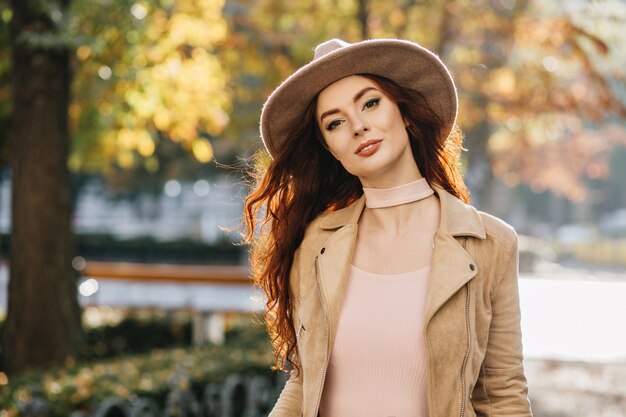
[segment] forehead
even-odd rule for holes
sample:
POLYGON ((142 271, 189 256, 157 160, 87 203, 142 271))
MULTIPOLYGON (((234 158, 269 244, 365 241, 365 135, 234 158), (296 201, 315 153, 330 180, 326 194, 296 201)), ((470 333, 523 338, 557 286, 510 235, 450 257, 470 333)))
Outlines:
POLYGON ((353 97, 360 91, 367 87, 373 87, 380 90, 380 87, 371 79, 358 75, 352 75, 338 80, 326 87, 319 93, 317 103, 317 110, 318 114, 323 111, 343 105, 352 103, 353 97))

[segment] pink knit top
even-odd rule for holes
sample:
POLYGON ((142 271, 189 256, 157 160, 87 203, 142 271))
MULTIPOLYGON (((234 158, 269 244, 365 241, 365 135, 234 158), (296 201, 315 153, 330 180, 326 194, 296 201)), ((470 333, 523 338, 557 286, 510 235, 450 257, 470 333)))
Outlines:
MULTIPOLYGON (((319 417, 428 417, 428 408, 426 392, 427 370, 427 360, 423 335, 424 312, 430 264, 417 270, 395 274, 381 274, 365 271, 352 265, 349 273, 347 286, 328 367, 320 408, 319 417)), ((434 192, 423 178, 417 181, 387 190, 376 190, 373 194, 364 188, 367 207, 384 207, 411 202, 427 197, 434 192)))

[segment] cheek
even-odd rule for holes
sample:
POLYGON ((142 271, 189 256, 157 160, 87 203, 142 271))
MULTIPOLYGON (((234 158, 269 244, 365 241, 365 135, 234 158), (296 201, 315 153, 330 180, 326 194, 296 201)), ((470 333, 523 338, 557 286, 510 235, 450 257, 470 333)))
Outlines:
POLYGON ((394 142, 398 141, 403 143, 408 141, 408 134, 405 127, 401 114, 395 109, 384 114, 377 115, 378 119, 378 125, 393 138, 395 138, 394 142))
POLYGON ((337 134, 334 134, 329 137, 324 136, 324 140, 328 149, 334 156, 338 158, 345 157, 346 154, 350 152, 350 141, 341 135, 337 134))

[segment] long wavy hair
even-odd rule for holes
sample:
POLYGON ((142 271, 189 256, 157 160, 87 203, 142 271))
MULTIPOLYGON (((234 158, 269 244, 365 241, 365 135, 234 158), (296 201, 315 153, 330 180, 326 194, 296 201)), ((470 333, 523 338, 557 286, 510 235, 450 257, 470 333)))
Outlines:
MULTIPOLYGON (((289 279, 295 251, 301 244, 307 225, 323 212, 337 210, 347 206, 364 194, 359 179, 346 171, 327 149, 315 117, 317 96, 310 104, 299 127, 287 139, 268 164, 258 163, 253 175, 254 187, 244 203, 245 242, 251 244, 251 265, 254 282, 263 289, 266 299, 265 320, 274 352, 274 369, 285 370, 287 364, 299 370, 294 321, 292 314, 292 300, 289 289, 289 279)), ((465 202, 469 203, 469 194, 459 170, 459 164, 463 138, 460 129, 455 125, 448 137, 443 137, 443 121, 429 106, 423 95, 418 91, 401 87, 391 80, 373 74, 359 74, 374 81, 390 99, 397 104, 403 117, 410 123, 407 129, 412 153, 421 173, 430 184, 436 184, 465 202)))

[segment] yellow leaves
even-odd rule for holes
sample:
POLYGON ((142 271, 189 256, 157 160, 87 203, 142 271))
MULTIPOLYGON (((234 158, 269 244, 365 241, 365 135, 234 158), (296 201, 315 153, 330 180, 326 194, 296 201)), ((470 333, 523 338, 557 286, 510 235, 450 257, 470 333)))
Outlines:
POLYGON ((171 120, 170 112, 164 107, 159 107, 155 112, 153 118, 153 122, 158 130, 165 131, 169 130, 172 121, 171 120))
POLYGON ((213 149, 211 143, 205 139, 199 138, 194 140, 192 144, 192 151, 194 156, 199 162, 203 163, 207 163, 211 161, 213 157, 213 149))
POLYGON ((114 4, 112 12, 101 6, 92 8, 94 13, 80 29, 95 40, 76 49, 76 58, 81 63, 74 82, 78 93, 70 109, 71 123, 81 141, 68 162, 73 169, 84 169, 88 165, 105 169, 111 161, 125 169, 141 164, 150 172, 156 172, 159 168, 155 142, 156 135, 182 143, 198 161, 210 161, 213 157, 213 148, 205 141, 196 142, 203 134, 220 135, 230 122, 231 92, 228 88, 229 76, 215 54, 214 48, 226 38, 228 27, 222 13, 224 2, 220 0, 185 0, 150 2, 141 0, 122 6, 114 4), (87 144, 96 138, 98 143, 87 144))
POLYGON ((147 131, 144 130, 139 132, 139 137, 137 146, 137 150, 142 157, 148 157, 154 154, 155 150, 155 144, 151 137, 147 131))
POLYGON ((108 26, 104 31, 101 36, 102 36, 102 38, 108 42, 111 42, 117 40, 120 34, 118 28, 115 26, 108 26))
POLYGON ((101 115, 106 116, 108 116, 112 114, 113 109, 111 103, 107 102, 102 102, 98 105, 98 109, 101 115))
POLYGON ((124 169, 129 169, 134 165, 134 161, 135 161, 133 153, 128 151, 123 151, 119 153, 118 153, 116 157, 116 161, 119 166, 124 169))
MULTIPOLYGON (((176 6, 170 14, 164 9, 158 9, 151 13, 148 19, 148 26, 146 30, 146 35, 149 40, 158 43, 157 47, 160 51, 162 56, 167 56, 176 50, 181 45, 187 45, 211 49, 226 37, 228 28, 226 23, 222 16, 223 2, 214 0, 199 1, 185 0, 176 1, 176 6)), ((159 51, 153 51, 153 54, 159 55, 159 51)))
POLYGON ((511 136, 511 134, 505 130, 500 130, 491 135, 488 141, 488 150, 493 153, 504 152, 511 149, 515 142, 511 136))
POLYGON ((126 398, 128 397, 130 393, 129 389, 121 385, 115 385, 117 386, 113 387, 113 393, 118 396, 122 398, 126 398))
POLYGON ((395 8, 392 11, 389 16, 389 21, 393 26, 398 27, 404 25, 406 22, 406 15, 401 9, 395 8))
POLYGON ((44 387, 52 394, 59 394, 62 392, 62 388, 61 384, 56 381, 51 381, 50 378, 47 378, 49 382, 49 384, 44 387))
POLYGON ((121 167, 127 169, 133 166, 135 162, 135 155, 133 151, 137 151, 139 155, 145 158, 152 156, 155 151, 155 143, 147 130, 122 128, 118 133, 117 138, 117 147, 115 156, 117 164, 121 167))
POLYGON ((69 106, 68 111, 68 113, 71 119, 75 120, 79 118, 81 113, 81 108, 77 103, 73 103, 69 106))
POLYGON ((187 119, 177 121, 177 122, 169 132, 172 140, 176 142, 190 142, 197 137, 196 126, 192 121, 187 119))
POLYGON ((177 56, 171 56, 166 59, 164 64, 165 72, 161 72, 162 75, 166 75, 172 78, 176 78, 179 74, 182 66, 181 58, 177 56))
POLYGON ((84 45, 77 48, 76 54, 79 59, 79 60, 84 61, 88 59, 91 55, 92 54, 92 50, 90 46, 84 45))
POLYGON ((139 54, 133 59, 133 63, 132 64, 135 70, 141 70, 143 69, 147 66, 148 62, 148 60, 145 54, 139 54))
POLYGON ((514 71, 509 67, 503 67, 496 70, 492 71, 491 82, 486 87, 486 93, 490 95, 505 99, 511 99, 515 95, 516 87, 516 79, 514 71))
POLYGON ((464 129, 470 129, 475 126, 479 124, 487 115, 485 109, 478 106, 472 102, 470 98, 461 94, 459 102, 459 120, 462 120, 464 129))
POLYGON ((226 35, 227 29, 226 25, 224 21, 215 21, 215 19, 211 22, 203 19, 196 16, 177 14, 170 20, 169 34, 170 42, 174 44, 181 44, 200 45, 206 47, 210 47, 222 39, 226 35))
MULTIPOLYGON (((175 141, 190 142, 197 138, 199 132, 204 131, 213 135, 220 134, 230 121, 225 111, 230 102, 230 98, 226 90, 226 79, 219 61, 207 51, 206 46, 224 34, 202 22, 195 15, 178 13, 166 22, 171 30, 159 44, 136 56, 133 61, 139 66, 148 66, 140 73, 137 86, 130 86, 131 90, 126 92, 125 99, 131 107, 141 123, 151 122, 157 129, 166 133, 175 141), (184 48, 185 52, 173 45, 205 45, 184 48), (206 33, 210 29, 212 34, 206 33)), ((155 13, 157 21, 164 19, 164 12, 155 13)), ((189 10, 190 4, 183 2, 181 6, 184 10, 189 10)))
POLYGON ((153 380, 151 379, 146 377, 142 377, 140 380, 138 385, 141 390, 146 391, 151 391, 155 389, 155 384, 153 380))
POLYGON ((136 143, 136 137, 133 131, 129 129, 123 128, 118 132, 117 140, 119 148, 126 151, 134 148, 136 143))

